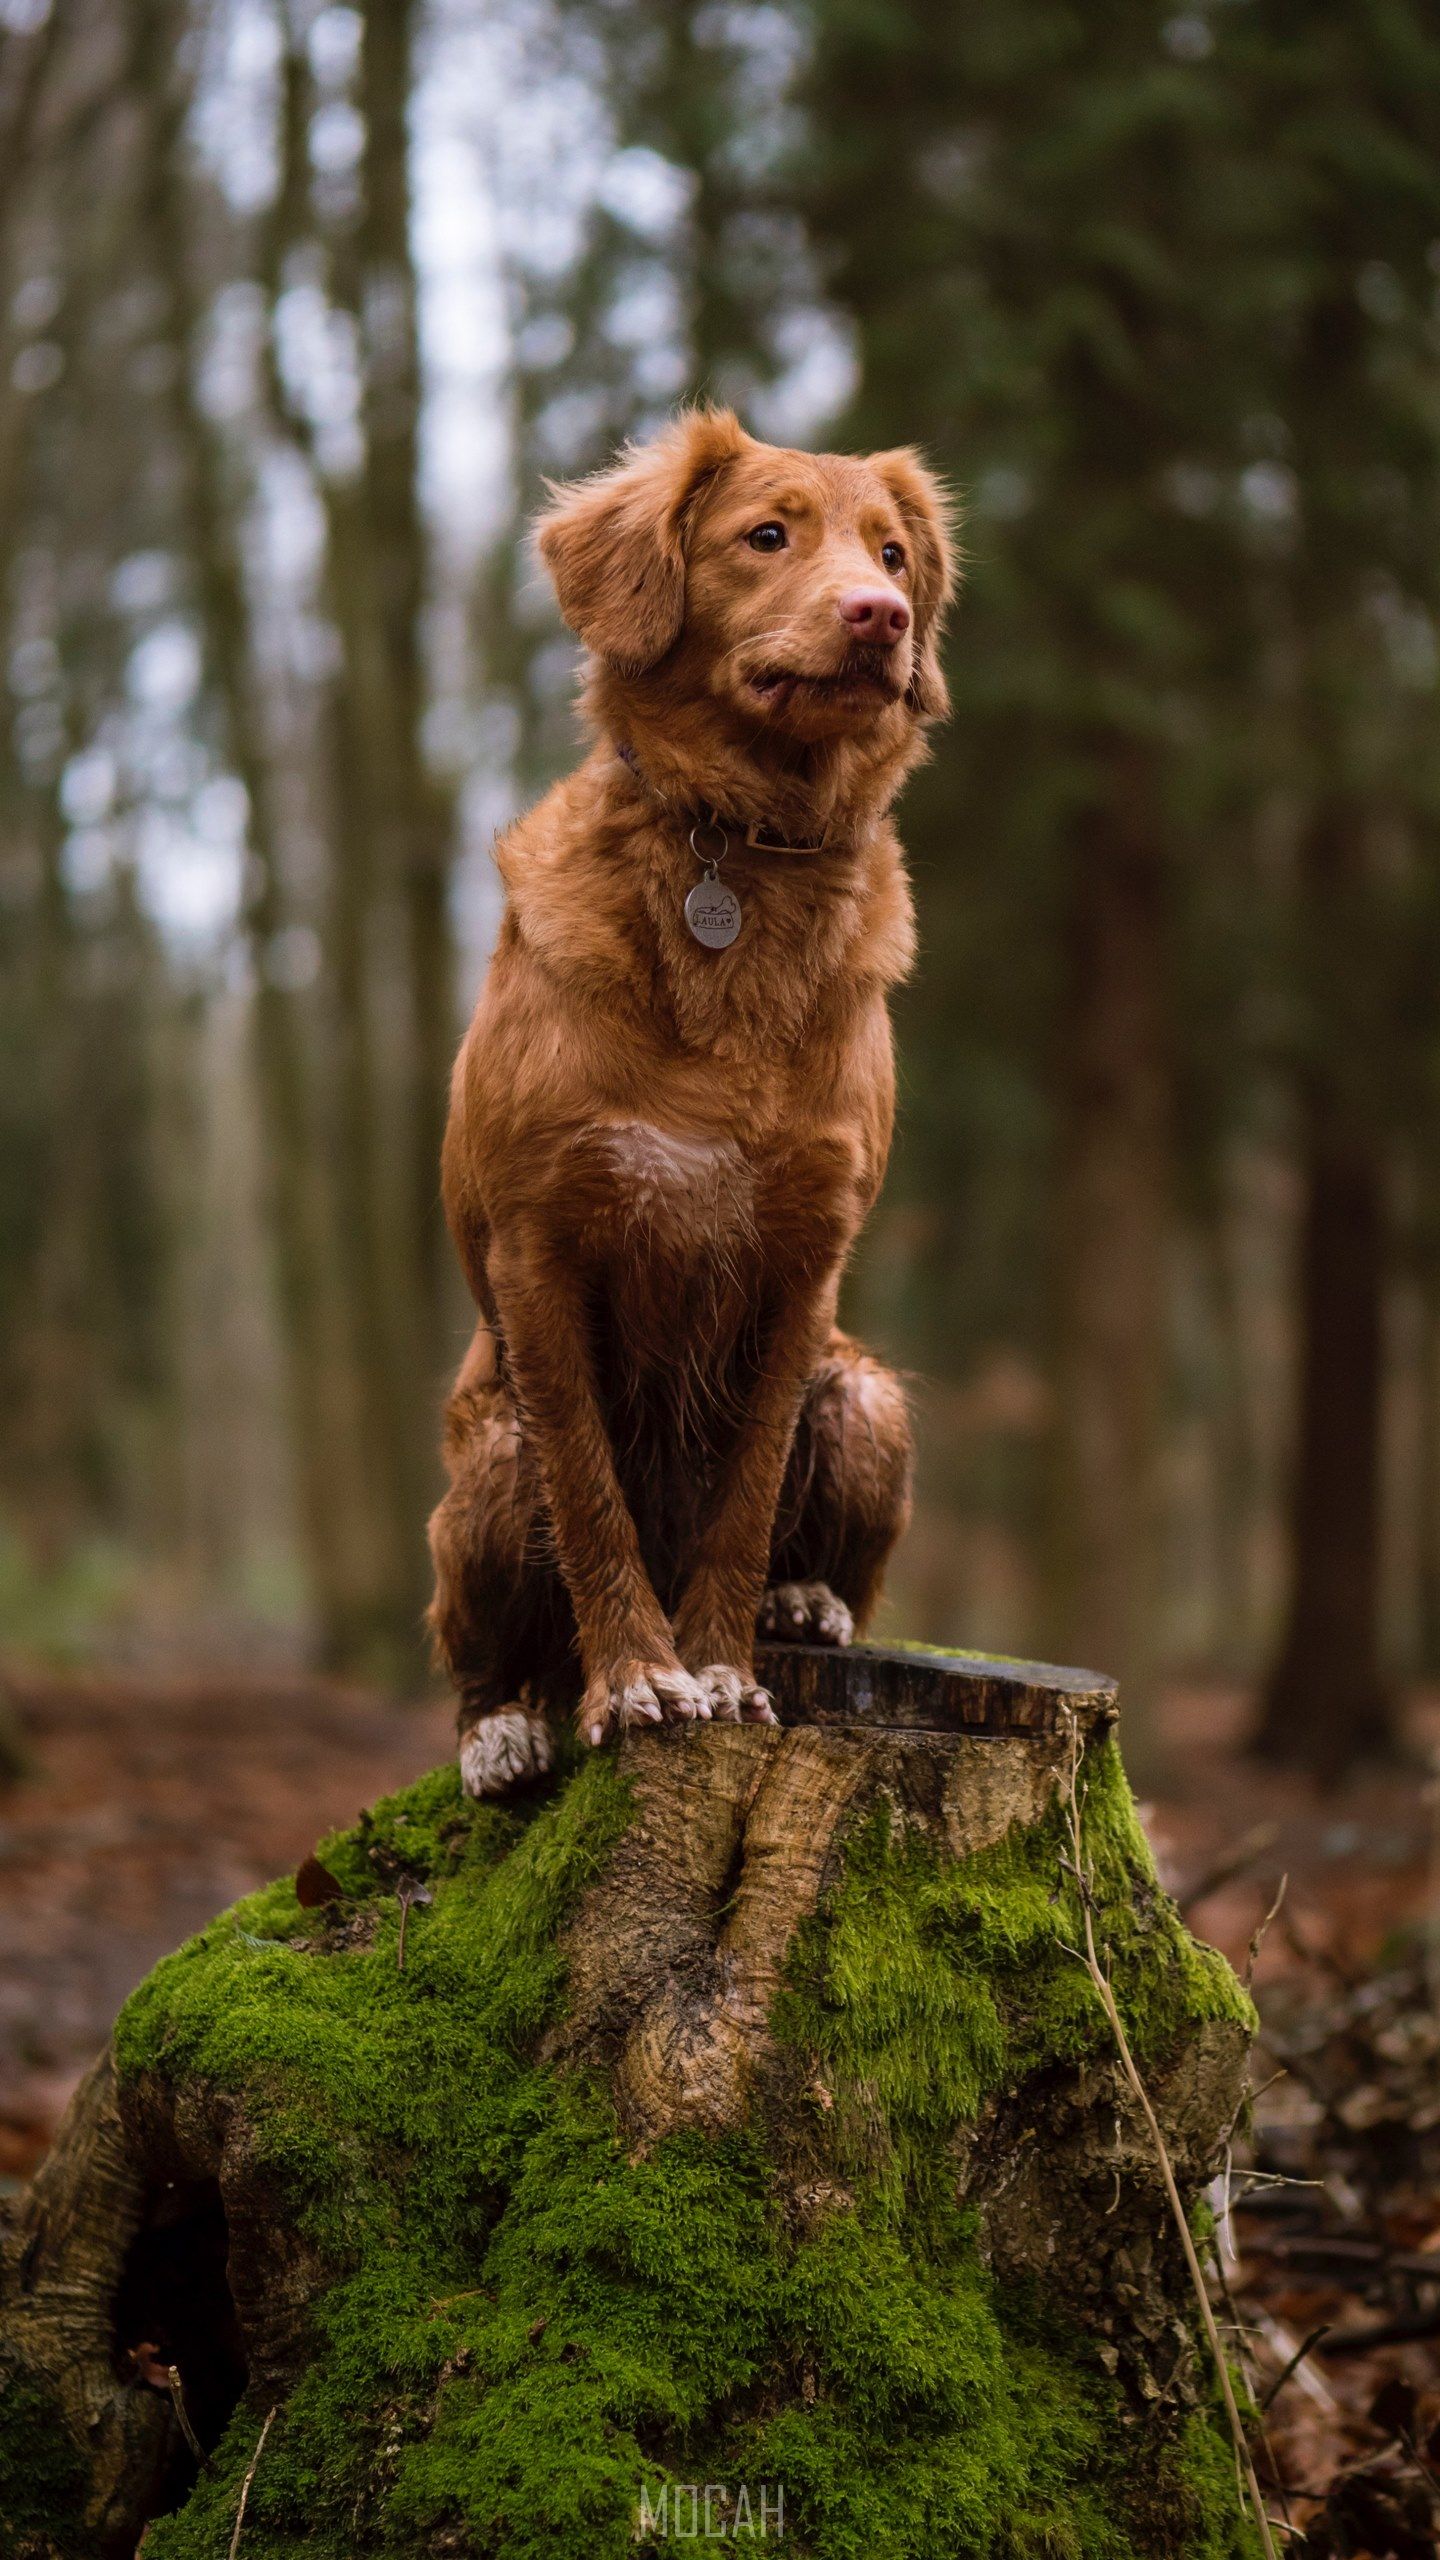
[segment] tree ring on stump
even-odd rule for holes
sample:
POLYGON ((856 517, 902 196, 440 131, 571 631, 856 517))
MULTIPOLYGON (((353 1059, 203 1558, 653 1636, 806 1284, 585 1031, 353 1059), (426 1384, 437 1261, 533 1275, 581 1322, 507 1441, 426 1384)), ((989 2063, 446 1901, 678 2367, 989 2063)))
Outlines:
POLYGON ((1066 1713, 1074 1715, 1084 1742, 1113 1723, 1119 1712, 1116 1682, 1087 1670, 918 1646, 885 1647, 860 1643, 845 1647, 776 1643, 757 1647, 756 1676, 769 1692, 781 1725, 881 1727, 948 1733, 964 1731, 997 1736, 1066 1732, 1066 1713))

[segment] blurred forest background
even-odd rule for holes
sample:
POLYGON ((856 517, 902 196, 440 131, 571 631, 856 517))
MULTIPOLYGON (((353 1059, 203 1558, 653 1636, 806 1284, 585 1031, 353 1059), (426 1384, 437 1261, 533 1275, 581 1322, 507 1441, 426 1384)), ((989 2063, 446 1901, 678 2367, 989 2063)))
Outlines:
POLYGON ((1440 27, 1420 0, 1069 0, 485 0, 0 0, 0 1642, 20 1655, 323 1664, 413 1687, 439 1394, 468 1329, 437 1206, 444 1081, 497 916, 492 831, 574 755, 574 657, 523 541, 542 477, 588 470, 687 396, 717 397, 781 441, 923 444, 963 497, 968 575, 948 657, 956 714, 906 804, 924 957, 902 1004, 898 1155, 851 1289, 851 1317, 914 1372, 923 1473, 889 1622, 906 1633, 1118 1669, 1137 1712, 1160 1680, 1201 1671, 1252 1687, 1263 1748, 1327 1772, 1388 1740, 1407 1686, 1440 1674, 1440 27))

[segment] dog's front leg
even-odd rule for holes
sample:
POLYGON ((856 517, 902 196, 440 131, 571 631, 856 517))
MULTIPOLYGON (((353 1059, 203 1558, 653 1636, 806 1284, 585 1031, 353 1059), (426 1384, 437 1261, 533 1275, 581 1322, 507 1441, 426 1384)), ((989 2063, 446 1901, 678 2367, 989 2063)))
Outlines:
POLYGON ((575 1610, 585 1682, 578 1718, 581 1734, 596 1744, 626 1725, 711 1714, 707 1692, 681 1667, 670 1630, 645 1568, 597 1397, 582 1280, 563 1251, 536 1230, 493 1243, 487 1265, 517 1396, 535 1448, 560 1565, 575 1610))
POLYGON ((756 1685, 753 1662, 756 1622, 766 1586, 776 1510, 803 1396, 834 1323, 838 1286, 834 1279, 798 1288, 786 1297, 766 1329, 759 1379, 727 1459, 697 1561, 674 1617, 675 1641, 683 1662, 697 1677, 716 1718, 775 1722, 768 1694, 756 1685))

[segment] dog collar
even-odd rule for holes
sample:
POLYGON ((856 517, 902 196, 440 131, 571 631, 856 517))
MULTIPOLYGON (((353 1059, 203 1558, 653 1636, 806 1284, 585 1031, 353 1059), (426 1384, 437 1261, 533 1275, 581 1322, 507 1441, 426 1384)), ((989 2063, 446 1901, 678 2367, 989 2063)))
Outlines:
MULTIPOLYGON (((739 847, 776 854, 813 854, 825 850, 831 832, 828 823, 815 838, 789 839, 782 831, 760 822, 728 818, 709 803, 701 802, 694 810, 676 812, 678 823, 688 829, 691 846, 703 863, 717 863, 739 847), (717 850, 702 853, 696 843, 697 834, 717 850)), ((634 751, 627 743, 616 745, 617 756, 652 798, 658 799, 634 751)))

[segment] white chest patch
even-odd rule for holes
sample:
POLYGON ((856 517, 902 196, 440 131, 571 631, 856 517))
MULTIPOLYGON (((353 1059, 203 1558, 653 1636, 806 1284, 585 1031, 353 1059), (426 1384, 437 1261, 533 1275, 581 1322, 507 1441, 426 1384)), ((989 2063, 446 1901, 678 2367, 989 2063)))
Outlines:
POLYGON ((608 1213, 629 1231, 648 1231, 672 1243, 704 1250, 749 1227, 752 1211, 752 1181, 739 1149, 732 1141, 703 1139, 669 1131, 642 1121, 608 1123, 590 1133, 581 1144, 607 1177, 608 1213))

